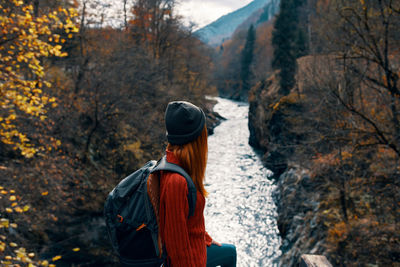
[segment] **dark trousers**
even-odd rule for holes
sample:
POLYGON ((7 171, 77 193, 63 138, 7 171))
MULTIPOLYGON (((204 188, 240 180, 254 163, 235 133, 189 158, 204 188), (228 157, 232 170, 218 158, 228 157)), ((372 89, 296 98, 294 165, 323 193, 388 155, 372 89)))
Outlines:
POLYGON ((218 246, 214 244, 213 244, 209 247, 207 247, 207 267, 213 267, 217 266, 226 267, 236 267, 236 263, 237 257, 236 248, 234 245, 228 244, 222 244, 222 246, 218 246))

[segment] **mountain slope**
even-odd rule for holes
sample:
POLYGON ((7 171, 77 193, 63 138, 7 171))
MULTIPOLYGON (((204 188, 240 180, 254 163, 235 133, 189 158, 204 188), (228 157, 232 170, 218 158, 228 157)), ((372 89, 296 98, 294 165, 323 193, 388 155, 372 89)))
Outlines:
POLYGON ((259 10, 269 5, 270 12, 269 17, 271 17, 276 13, 279 8, 279 0, 255 0, 247 5, 235 11, 223 16, 214 22, 202 28, 194 33, 204 42, 212 46, 216 46, 222 43, 225 38, 230 38, 239 25, 240 25, 251 17, 254 16, 260 17, 261 13, 259 10))

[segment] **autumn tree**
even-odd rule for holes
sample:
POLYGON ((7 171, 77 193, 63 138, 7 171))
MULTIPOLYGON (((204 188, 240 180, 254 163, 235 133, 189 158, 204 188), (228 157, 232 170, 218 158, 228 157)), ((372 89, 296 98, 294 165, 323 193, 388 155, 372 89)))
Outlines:
POLYGON ((139 0, 134 3, 132 11, 134 16, 130 22, 131 26, 130 29, 138 45, 139 44, 143 44, 149 48, 152 52, 154 57, 156 58, 161 56, 169 46, 168 39, 173 30, 177 28, 177 22, 173 14, 173 9, 175 5, 175 0, 139 0))
POLYGON ((314 66, 314 71, 309 72, 317 76, 316 72, 328 69, 331 74, 326 73, 320 77, 315 77, 309 80, 320 81, 322 85, 328 87, 330 94, 335 100, 334 102, 337 108, 341 108, 348 118, 347 127, 348 133, 352 132, 352 140, 358 140, 353 144, 359 148, 383 145, 392 150, 395 154, 399 155, 399 95, 399 83, 398 52, 399 38, 397 30, 400 24, 400 18, 396 10, 398 9, 397 2, 387 1, 333 1, 321 12, 320 17, 314 24, 318 24, 323 27, 320 35, 324 36, 325 40, 329 40, 325 47, 325 53, 329 52, 331 56, 324 60, 330 59, 325 64, 325 69, 317 60, 310 66, 314 66))
POLYGON ((80 31, 74 39, 67 43, 72 50, 62 64, 69 70, 63 76, 73 85, 73 90, 64 83, 65 89, 55 93, 63 101, 51 118, 57 122, 55 128, 62 129, 62 138, 72 140, 76 146, 67 150, 72 151, 83 161, 94 165, 101 164, 120 173, 125 173, 138 165, 143 158, 155 157, 144 153, 142 147, 156 147, 148 150, 155 155, 160 149, 158 145, 164 136, 162 123, 154 123, 162 117, 167 100, 186 97, 190 100, 199 103, 204 102, 204 92, 213 90, 208 77, 210 60, 207 55, 208 51, 197 39, 193 37, 191 31, 180 26, 179 18, 173 15, 173 1, 136 1, 132 10, 134 17, 127 16, 128 29, 121 23, 121 29, 110 28, 105 21, 102 27, 94 27, 91 21, 96 21, 96 14, 89 8, 98 0, 86 0, 81 2, 80 13, 80 31), (158 18, 158 23, 154 22, 152 18, 158 18))
POLYGON ((34 147, 26 133, 21 133, 14 123, 16 119, 24 114, 46 120, 46 105, 56 105, 54 98, 43 93, 43 88, 52 86, 45 78, 45 71, 42 59, 53 56, 60 57, 66 57, 66 53, 62 51, 62 43, 66 41, 55 32, 61 29, 70 34, 78 30, 72 19, 76 14, 72 8, 68 10, 61 8, 48 14, 44 14, 40 16, 35 16, 34 7, 21 1, 0 1, 0 24, 2 28, 0 46, 0 104, 1 108, 0 119, 1 123, 0 130, 0 137, 2 142, 11 145, 16 149, 19 149, 24 156, 31 157, 40 149, 44 149, 42 145, 34 147))
POLYGON ((400 43, 398 32, 400 25, 400 15, 394 11, 400 7, 399 2, 385 1, 337 1, 337 9, 341 19, 339 31, 344 38, 339 44, 341 61, 343 70, 347 74, 342 81, 339 88, 333 92, 340 102, 360 124, 357 128, 362 129, 364 142, 359 143, 358 146, 383 145, 391 149, 400 157, 400 96, 399 79, 400 71, 398 67, 398 52, 397 48, 400 43), (361 84, 354 86, 353 79, 361 80, 361 84))
MULTIPOLYGON (((51 61, 57 58, 64 58, 68 55, 63 49, 64 44, 78 30, 74 20, 76 13, 74 9, 56 5, 59 1, 53 1, 54 6, 48 8, 46 1, 10 1, 0 1, 0 139, 2 143, 0 150, 2 164, 0 168, 2 179, 0 189, 1 210, 0 227, 1 234, 0 249, 1 264, 5 266, 36 265, 48 266, 52 259, 46 259, 37 260, 38 256, 36 252, 37 240, 29 240, 28 229, 37 229, 37 224, 32 222, 40 223, 44 213, 30 212, 37 210, 29 208, 39 203, 31 200, 42 193, 39 189, 43 184, 47 183, 46 177, 38 175, 39 179, 33 179, 39 168, 32 166, 27 166, 27 162, 39 162, 46 157, 46 153, 59 147, 60 143, 53 135, 48 136, 43 133, 44 125, 48 123, 53 110, 57 107, 59 100, 49 93, 50 88, 54 88, 47 75, 51 61), (29 170, 29 175, 24 175, 22 179, 17 178, 17 173, 26 166, 29 170), (40 151, 42 156, 27 160, 32 157, 40 151), (15 149, 17 153, 8 153, 10 148, 15 149), (16 157, 18 152, 24 157, 16 157), (19 166, 14 169, 13 162, 19 166), (3 166, 6 160, 7 165, 3 166)), ((56 261, 61 257, 55 256, 52 261, 56 261)), ((52 177, 55 184, 56 177, 52 177)), ((54 186, 55 191, 60 188, 54 186)))

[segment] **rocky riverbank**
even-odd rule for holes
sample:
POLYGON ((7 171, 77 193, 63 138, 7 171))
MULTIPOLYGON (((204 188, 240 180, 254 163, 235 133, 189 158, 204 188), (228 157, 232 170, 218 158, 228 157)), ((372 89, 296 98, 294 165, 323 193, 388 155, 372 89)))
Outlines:
POLYGON ((300 258, 302 254, 327 254, 324 245, 325 232, 321 230, 321 221, 318 212, 321 194, 314 194, 317 187, 312 181, 308 171, 298 167, 293 167, 282 173, 278 180, 278 187, 275 196, 277 202, 278 212, 278 227, 282 238, 281 251, 282 249, 281 266, 297 266, 300 262, 300 258))
POLYGON ((281 266, 295 266, 300 263, 300 255, 309 253, 324 254, 323 239, 323 233, 320 228, 317 210, 318 210, 320 194, 314 194, 316 188, 315 184, 311 180, 309 171, 299 166, 291 166, 286 155, 291 151, 290 147, 284 147, 285 144, 289 144, 296 137, 285 131, 285 119, 288 109, 294 109, 295 107, 291 105, 290 101, 284 102, 279 92, 279 86, 274 75, 265 81, 261 82, 251 90, 249 97, 249 113, 250 145, 264 151, 263 160, 266 166, 273 171, 278 186, 275 194, 278 210, 278 226, 282 239, 281 251, 282 249, 281 266), (286 109, 278 109, 277 105, 285 105, 286 109))

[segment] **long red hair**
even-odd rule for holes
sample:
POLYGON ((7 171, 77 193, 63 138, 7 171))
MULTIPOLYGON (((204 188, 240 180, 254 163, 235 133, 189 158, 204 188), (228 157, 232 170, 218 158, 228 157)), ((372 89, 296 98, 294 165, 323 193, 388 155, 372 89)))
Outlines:
POLYGON ((199 137, 193 141, 189 143, 181 145, 176 145, 168 144, 167 149, 172 152, 179 159, 181 166, 191 177, 197 189, 205 198, 208 194, 204 186, 205 175, 207 160, 208 149, 207 136, 208 138, 206 125, 203 130, 199 137))

